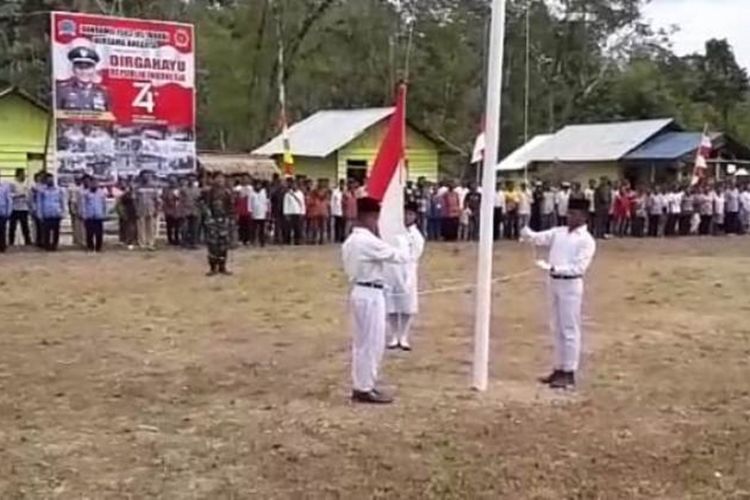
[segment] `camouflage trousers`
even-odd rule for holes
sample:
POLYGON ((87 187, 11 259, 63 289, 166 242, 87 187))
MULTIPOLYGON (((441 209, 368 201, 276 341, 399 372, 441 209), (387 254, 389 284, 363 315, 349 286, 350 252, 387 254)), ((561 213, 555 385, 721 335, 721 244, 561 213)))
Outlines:
POLYGON ((208 218, 205 222, 205 235, 208 254, 208 262, 211 267, 224 267, 226 263, 231 241, 231 221, 227 218, 208 218))

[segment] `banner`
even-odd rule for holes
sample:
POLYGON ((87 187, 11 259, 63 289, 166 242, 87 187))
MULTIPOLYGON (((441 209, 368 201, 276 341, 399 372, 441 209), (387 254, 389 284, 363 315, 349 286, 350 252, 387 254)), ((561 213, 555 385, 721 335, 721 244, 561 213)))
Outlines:
POLYGON ((194 172, 196 164, 195 129, 195 43, 193 26, 187 24, 62 12, 54 12, 51 19, 54 122, 57 174, 62 184, 70 183, 75 176, 90 174, 105 182, 112 182, 119 177, 132 176, 143 170, 151 170, 159 177, 194 172))

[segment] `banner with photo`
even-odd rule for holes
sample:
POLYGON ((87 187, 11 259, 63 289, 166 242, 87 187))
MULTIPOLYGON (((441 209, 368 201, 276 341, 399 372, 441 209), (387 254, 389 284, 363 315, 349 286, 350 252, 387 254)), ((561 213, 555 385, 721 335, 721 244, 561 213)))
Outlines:
POLYGON ((51 19, 54 122, 57 176, 63 184, 70 183, 75 177, 90 173, 106 183, 114 182, 118 177, 130 177, 143 170, 151 170, 160 177, 196 171, 195 124, 195 43, 193 26, 187 24, 62 12, 54 12, 51 19))

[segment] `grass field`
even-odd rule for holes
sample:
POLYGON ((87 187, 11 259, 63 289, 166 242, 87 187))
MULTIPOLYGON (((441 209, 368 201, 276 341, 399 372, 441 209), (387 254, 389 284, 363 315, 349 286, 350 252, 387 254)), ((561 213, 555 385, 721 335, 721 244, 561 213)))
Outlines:
MULTIPOLYGON (((544 277, 534 273, 498 286, 494 303, 490 391, 481 395, 469 391, 473 304, 469 291, 425 296, 411 354, 386 354, 384 384, 396 393, 396 405, 376 408, 349 404, 349 347, 343 285, 336 247, 235 252, 232 278, 204 278, 204 254, 166 251, 148 254, 112 252, 97 256, 68 251, 57 255, 17 253, 0 256, 0 498, 328 499, 383 499, 750 498, 750 239, 723 238, 667 241, 615 241, 602 243, 587 282, 585 353, 580 387, 574 393, 556 394, 535 384, 535 377, 548 371, 551 347, 547 330, 544 277)), ((430 245, 422 267, 422 285, 428 288, 473 281, 476 249, 471 246, 430 245)), ((505 243, 497 249, 496 275, 514 274, 533 266, 531 250, 505 243)))

